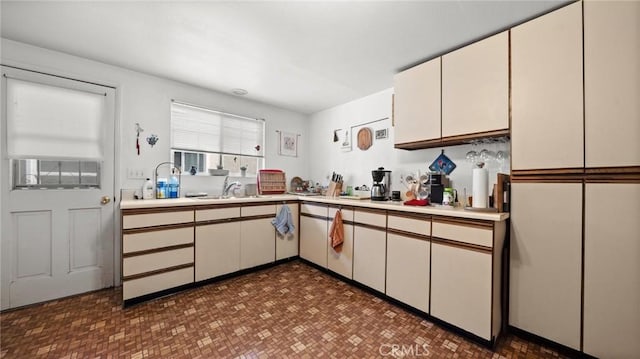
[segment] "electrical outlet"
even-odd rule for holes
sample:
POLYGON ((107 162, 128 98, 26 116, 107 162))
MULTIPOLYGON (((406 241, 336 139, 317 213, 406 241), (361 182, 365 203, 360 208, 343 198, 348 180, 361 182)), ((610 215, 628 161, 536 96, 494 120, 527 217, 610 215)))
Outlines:
POLYGON ((144 179, 146 178, 143 169, 137 169, 129 168, 127 171, 127 177, 130 179, 144 179))

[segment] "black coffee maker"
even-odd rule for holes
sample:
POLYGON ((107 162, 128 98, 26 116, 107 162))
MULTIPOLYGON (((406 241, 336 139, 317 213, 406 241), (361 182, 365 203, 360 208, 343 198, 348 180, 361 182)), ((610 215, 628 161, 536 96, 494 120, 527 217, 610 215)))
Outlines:
POLYGON ((443 198, 444 189, 449 186, 449 179, 443 174, 438 174, 432 173, 430 176, 430 194, 429 198, 431 203, 438 204, 442 204, 443 198))
POLYGON ((371 200, 378 201, 384 201, 388 200, 388 195, 390 192, 390 175, 391 171, 387 170, 380 166, 377 170, 372 170, 373 185, 371 191, 371 200))

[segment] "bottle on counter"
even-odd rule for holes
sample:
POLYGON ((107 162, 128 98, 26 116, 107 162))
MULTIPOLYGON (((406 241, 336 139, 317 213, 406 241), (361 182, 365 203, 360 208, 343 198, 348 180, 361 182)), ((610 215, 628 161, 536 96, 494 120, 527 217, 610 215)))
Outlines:
POLYGON ((169 180, 168 187, 168 198, 178 198, 179 196, 179 181, 177 177, 173 171, 172 170, 172 174, 169 180))
POLYGON ((167 182, 166 178, 158 178, 157 181, 156 194, 156 198, 160 199, 167 198, 167 182))
POLYGON ((142 199, 153 199, 154 197, 154 191, 153 184, 150 178, 146 178, 146 180, 142 188, 142 199))

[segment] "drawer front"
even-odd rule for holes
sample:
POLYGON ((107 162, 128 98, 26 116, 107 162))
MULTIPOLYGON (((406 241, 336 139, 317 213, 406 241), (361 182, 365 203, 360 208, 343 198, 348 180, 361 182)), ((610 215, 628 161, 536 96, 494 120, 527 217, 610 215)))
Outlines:
MULTIPOLYGON (((350 209, 341 209, 342 213, 342 220, 344 221, 348 221, 352 222, 354 219, 354 211, 350 209)), ((338 208, 329 208, 328 211, 328 219, 332 221, 335 217, 335 215, 338 210, 338 208)))
POLYGON ((354 222, 358 223, 371 225, 373 226, 385 228, 386 226, 386 214, 369 212, 365 211, 356 210, 354 214, 354 222))
POLYGON ((193 247, 188 247, 175 250, 165 251, 137 256, 129 257, 123 259, 123 276, 128 276, 166 268, 183 264, 193 263, 194 259, 194 251, 193 247))
POLYGON ((431 221, 428 219, 419 219, 403 217, 389 215, 388 220, 387 226, 391 229, 395 229, 427 236, 431 235, 431 221))
POLYGON ((240 217, 240 207, 228 207, 226 208, 220 208, 210 209, 196 210, 195 215, 195 221, 203 221, 218 220, 232 218, 236 218, 240 217))
POLYGON ((446 223, 434 222, 432 226, 432 236, 438 238, 446 239, 471 244, 492 248, 493 246, 493 230, 489 228, 486 229, 461 225, 450 224, 446 223))
POLYGON ((174 271, 162 273, 155 275, 136 279, 123 282, 123 299, 125 300, 133 298, 186 284, 193 282, 194 271, 193 267, 189 268, 185 268, 174 271))
POLYGON ((194 230, 191 226, 186 228, 180 228, 145 232, 123 235, 123 253, 134 252, 183 244, 193 243, 194 237, 194 230))
POLYGON ((148 227, 164 225, 186 223, 193 222, 194 218, 194 210, 188 211, 180 211, 155 213, 135 214, 127 215, 123 216, 122 224, 122 228, 126 229, 148 227))
POLYGON ((320 206, 303 203, 302 205, 301 203, 301 213, 303 213, 320 216, 325 217, 329 216, 328 215, 328 210, 327 206, 320 206))
POLYGON ((267 215, 276 215, 276 204, 272 205, 250 206, 241 208, 241 216, 244 217, 252 216, 267 215))

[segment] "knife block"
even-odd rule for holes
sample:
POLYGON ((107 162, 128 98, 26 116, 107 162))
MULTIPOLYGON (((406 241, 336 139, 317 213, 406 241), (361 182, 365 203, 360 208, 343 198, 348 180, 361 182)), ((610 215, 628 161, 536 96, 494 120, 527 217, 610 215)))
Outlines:
POLYGON ((331 197, 338 197, 342 191, 342 182, 337 182, 331 181, 328 186, 326 196, 331 197))

